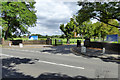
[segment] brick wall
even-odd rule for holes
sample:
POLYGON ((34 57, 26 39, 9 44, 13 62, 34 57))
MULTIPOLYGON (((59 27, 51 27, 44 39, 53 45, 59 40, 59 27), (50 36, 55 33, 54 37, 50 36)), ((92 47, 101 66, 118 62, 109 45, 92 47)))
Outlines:
POLYGON ((2 44, 4 46, 9 46, 9 43, 13 44, 12 43, 11 41, 3 41, 2 44))
MULTIPOLYGON (((116 43, 111 43, 99 42, 90 42, 89 45, 89 47, 96 48, 102 48, 100 49, 104 48, 108 51, 113 51, 117 53, 118 54, 120 54, 120 44, 116 43)), ((87 46, 86 42, 84 45, 85 46, 87 46)))
POLYGON ((28 40, 27 41, 23 41, 21 42, 25 45, 32 44, 46 44, 46 40, 28 40))

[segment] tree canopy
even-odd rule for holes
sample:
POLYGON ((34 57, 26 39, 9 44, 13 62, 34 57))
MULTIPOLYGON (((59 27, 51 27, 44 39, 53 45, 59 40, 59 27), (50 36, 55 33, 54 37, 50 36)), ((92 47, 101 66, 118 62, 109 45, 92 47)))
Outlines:
MULTIPOLYGON (((115 34, 119 34, 119 32, 118 28, 117 28, 113 26, 111 26, 102 22, 97 22, 92 25, 93 31, 93 35, 92 35, 95 39, 95 37, 99 37, 103 38, 103 41, 106 35, 115 34)), ((119 25, 119 24, 115 19, 111 19, 107 22, 112 24, 115 25, 119 25)))
POLYGON ((34 27, 36 23, 36 20, 37 18, 35 13, 37 12, 33 9, 35 8, 34 6, 35 2, 2 2, 2 7, 1 11, 2 23, 3 35, 5 38, 6 40, 9 36, 10 37, 13 35, 18 35, 16 36, 23 34, 29 33, 28 28, 29 27, 34 27))
POLYGON ((76 17, 79 19, 77 19, 80 24, 84 22, 85 21, 89 20, 90 19, 97 19, 99 21, 109 25, 114 26, 118 28, 120 26, 118 25, 114 25, 110 23, 108 23, 109 19, 115 19, 120 22, 120 2, 82 2, 78 1, 78 5, 82 7, 81 8, 78 12, 78 16, 76 17))
POLYGON ((70 22, 67 23, 65 27, 63 23, 62 25, 61 23, 60 28, 65 35, 65 37, 67 38, 67 42, 69 45, 69 40, 72 36, 73 38, 73 34, 75 30, 75 28, 76 26, 73 18, 70 18, 70 22))

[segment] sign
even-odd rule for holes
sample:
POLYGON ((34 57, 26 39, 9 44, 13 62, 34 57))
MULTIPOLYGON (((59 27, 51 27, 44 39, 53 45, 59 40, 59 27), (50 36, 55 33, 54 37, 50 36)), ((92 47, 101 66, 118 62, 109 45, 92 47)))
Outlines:
POLYGON ((29 40, 38 40, 38 36, 29 36, 29 40))
POLYGON ((58 41, 61 42, 61 40, 58 41))
POLYGON ((112 35, 107 35, 106 41, 118 41, 118 34, 114 34, 112 35))

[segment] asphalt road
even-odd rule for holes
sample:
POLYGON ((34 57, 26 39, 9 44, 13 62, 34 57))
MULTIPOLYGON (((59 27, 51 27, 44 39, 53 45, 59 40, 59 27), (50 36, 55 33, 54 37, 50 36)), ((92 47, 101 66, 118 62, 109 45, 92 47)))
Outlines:
POLYGON ((118 64, 113 62, 106 62, 100 59, 96 58, 90 58, 81 56, 77 56, 73 54, 70 50, 70 48, 76 46, 74 45, 66 45, 66 46, 48 47, 33 47, 15 48, 17 47, 9 48, 3 48, 2 51, 2 77, 5 78, 31 78, 48 77, 78 77, 82 76, 88 78, 99 78, 97 77, 104 78, 118 78, 118 64))

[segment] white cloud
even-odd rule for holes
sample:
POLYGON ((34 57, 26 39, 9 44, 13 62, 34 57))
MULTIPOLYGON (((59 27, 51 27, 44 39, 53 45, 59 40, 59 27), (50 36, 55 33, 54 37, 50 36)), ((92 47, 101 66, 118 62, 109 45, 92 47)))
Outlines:
POLYGON ((44 0, 46 1, 42 0, 36 0, 36 4, 35 5, 37 12, 36 14, 38 18, 37 20, 37 24, 36 27, 29 28, 29 30, 31 33, 35 33, 45 35, 47 35, 45 34, 50 35, 61 34, 61 32, 59 28, 59 24, 63 23, 67 23, 69 20, 73 15, 74 14, 78 11, 79 7, 78 9, 78 5, 75 4, 78 2, 64 2, 59 0, 59 2, 55 0, 44 0))

